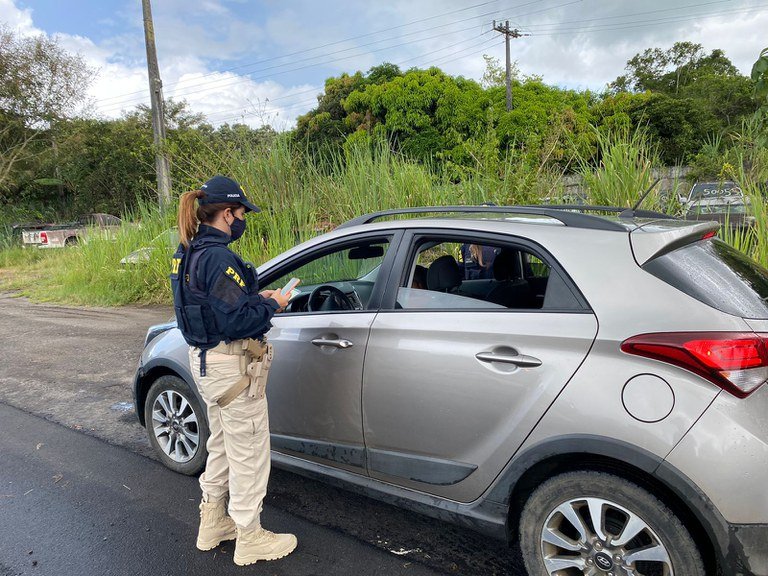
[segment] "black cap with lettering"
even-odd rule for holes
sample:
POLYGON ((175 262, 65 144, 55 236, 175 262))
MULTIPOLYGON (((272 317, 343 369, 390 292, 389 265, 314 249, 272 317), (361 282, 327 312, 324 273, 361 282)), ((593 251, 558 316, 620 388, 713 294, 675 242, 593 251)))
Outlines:
POLYGON ((246 211, 260 212, 261 210, 247 199, 244 192, 238 183, 232 179, 221 175, 216 175, 201 186, 201 190, 205 193, 205 197, 197 200, 201 204, 232 203, 241 203, 246 209, 246 211))

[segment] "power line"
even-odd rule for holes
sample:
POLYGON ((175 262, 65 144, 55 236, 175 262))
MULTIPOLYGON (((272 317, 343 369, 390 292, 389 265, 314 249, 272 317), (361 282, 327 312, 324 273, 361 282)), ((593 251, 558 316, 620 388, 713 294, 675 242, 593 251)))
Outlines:
MULTIPOLYGON (((500 9, 467 18, 421 30, 397 37, 382 39, 360 46, 356 46, 335 51, 331 53, 314 56, 309 58, 310 60, 322 58, 331 55, 346 52, 386 41, 419 34, 439 28, 443 28, 471 20, 475 20, 500 13, 500 9)), ((238 82, 243 82, 269 77, 269 75, 254 78, 249 75, 238 77, 234 79, 219 78, 205 82, 198 82, 199 79, 221 74, 234 68, 212 72, 200 77, 183 89, 187 90, 194 87, 225 82, 215 88, 230 86, 238 82), (230 83, 226 80, 235 80, 230 83)), ((145 97, 128 97, 134 94, 142 94, 143 90, 101 99, 96 103, 106 103, 110 100, 119 100, 104 107, 102 111, 107 113, 119 110, 127 105, 144 101, 145 97)), ((420 42, 442 36, 437 35, 419 38, 413 41, 403 42, 390 46, 367 52, 377 52, 420 42)), ((356 54, 347 57, 321 62, 288 70, 284 72, 278 72, 273 75, 299 70, 360 56, 366 54, 356 54)), ((520 17, 538 13, 582 1, 583 0, 573 0, 568 2, 540 10, 518 15, 520 17)), ((250 72, 250 74, 289 66, 295 62, 289 62, 268 67, 250 72)), ((518 5, 516 9, 540 3, 540 1, 535 0, 518 5)), ((446 14, 451 14, 471 8, 488 4, 493 2, 485 2, 465 9, 457 10, 446 14)), ((474 26, 452 31, 453 34, 473 29, 474 26)), ((413 23, 392 27, 384 30, 389 30, 411 25, 420 21, 414 21, 413 23)), ((191 94, 199 93, 199 90, 176 95, 181 97, 191 94)), ((262 60, 264 62, 285 57, 285 56, 262 60)), ((254 64, 245 64, 236 68, 250 66, 254 64)), ((174 84, 178 89, 179 84, 186 81, 181 81, 174 84)), ((358 36, 360 37, 371 36, 371 33, 358 36)), ((327 45, 337 44, 343 41, 338 41, 327 45)))
MULTIPOLYGON (((375 35, 385 32, 410 26, 416 24, 453 14, 466 11, 475 8, 498 2, 498 0, 488 0, 488 1, 452 11, 433 16, 426 17, 403 24, 352 37, 297 51, 260 60, 215 71, 206 74, 201 77, 205 77, 246 67, 298 55, 358 39, 375 35)), ((123 94, 123 96, 143 93, 143 91, 137 91, 123 94)), ((119 96, 103 98, 102 101, 118 97, 119 96)))
MULTIPOLYGON (((498 9, 459 20, 408 33, 400 36, 380 39, 363 45, 359 45, 309 57, 309 59, 316 59, 353 50, 387 41, 408 37, 472 20, 475 20, 498 13, 498 9)), ((185 86, 185 88, 206 84, 208 82, 201 82, 197 80, 231 71, 254 66, 259 64, 281 59, 316 50, 320 47, 270 58, 204 74, 194 81, 191 86, 185 86)), ((488 4, 493 2, 485 2, 470 7, 423 19, 407 24, 384 29, 384 31, 399 28, 423 21, 445 16, 472 8, 488 4)), ((126 98, 137 94, 141 95, 144 91, 136 91, 121 95, 117 95, 101 99, 98 103, 106 103, 111 100, 120 99, 134 100, 137 98, 126 98)), ((249 74, 291 65, 295 62, 288 62, 256 70, 252 70, 249 74)), ((171 86, 178 88, 189 80, 180 80, 171 86)), ((327 43, 321 47, 335 45, 349 40, 327 43)), ((353 39, 367 37, 378 33, 370 33, 351 38, 353 39)), ((516 7, 519 8, 537 3, 534 0, 516 7)), ((221 79, 213 79, 213 84, 221 79)))
MULTIPOLYGON (((323 65, 368 55, 369 54, 390 50, 411 44, 444 37, 445 33, 440 33, 407 42, 402 42, 368 51, 344 56, 321 62, 317 62, 254 77, 250 76, 230 78, 221 78, 217 80, 205 83, 205 85, 211 84, 211 86, 197 89, 191 91, 187 90, 175 96, 181 97, 206 91, 210 89, 217 89, 232 86, 239 83, 258 80, 323 65)), ((463 28, 452 32, 459 33, 474 30, 478 27, 474 25, 472 26, 463 28)), ((259 70, 259 72, 264 72, 271 69, 282 68, 289 64, 282 64, 259 70)), ((107 111, 118 109, 122 107, 124 103, 114 106, 107 106, 102 110, 107 111)), ((344 52, 361 47, 356 47, 339 51, 344 52)), ((190 86, 191 89, 196 86, 190 86)))
MULTIPOLYGON (((582 33, 590 33, 624 29, 641 26, 651 23, 669 23, 725 14, 750 12, 767 5, 760 5, 734 11, 720 12, 706 12, 684 16, 674 16, 658 19, 600 24, 584 28, 569 28, 557 27, 558 25, 593 21, 612 20, 642 15, 660 13, 719 4, 728 0, 687 5, 682 7, 648 11, 559 23, 550 23, 532 24, 525 29, 532 29, 534 35, 539 37, 560 35, 577 30, 582 33)), ((363 54, 355 54, 323 62, 318 62, 285 70, 274 74, 256 77, 221 78, 216 80, 219 84, 216 88, 226 88, 242 82, 254 81, 263 78, 354 58, 376 52, 388 50, 442 36, 442 34, 383 47, 363 54)), ((516 19, 577 3, 582 0, 568 2, 524 14, 517 14, 516 19)), ((388 30, 409 26, 422 21, 437 18, 435 16, 375 32, 360 35, 354 38, 370 36, 388 30)), ((187 91, 173 96, 183 97, 206 91, 200 90, 189 91, 189 88, 204 85, 199 83, 188 86, 187 91)), ((278 97, 272 100, 285 99, 318 90, 314 88, 303 91, 278 97)), ((482 18, 483 14, 438 26, 443 27, 451 26, 464 21, 482 18)), ((486 2, 446 14, 451 14, 491 3, 486 2)), ((214 71, 199 78, 220 74, 223 71, 214 71)), ((364 46, 380 43, 393 38, 388 38, 369 43, 364 46)), ((475 26, 453 31, 457 33, 473 29, 475 26)), ((425 32, 425 29, 407 34, 411 36, 425 32)), ((333 52, 338 53, 360 48, 355 47, 333 52)), ((516 7, 518 9, 536 2, 529 2, 516 7)), ((104 108, 105 112, 116 109, 114 106, 104 108)), ((289 63, 271 67, 276 68, 289 66, 289 63)), ((405 61, 415 60, 424 56, 423 54, 405 61)), ((345 41, 331 42, 327 45, 337 44, 345 41)), ((313 59, 321 58, 325 55, 317 55, 313 59)), ((274 60, 281 57, 276 57, 268 60, 274 60)), ((120 97, 113 95, 112 99, 120 97)), ((499 13, 495 11, 487 14, 499 13)), ((442 60, 444 56, 437 59, 442 60)))
MULTIPOLYGON (((475 46, 462 49, 447 55, 442 56, 432 61, 441 63, 452 57, 465 54, 469 51, 473 51, 475 46)), ((573 0, 558 5, 543 9, 534 11, 526 14, 520 15, 518 17, 534 14, 553 9, 565 6, 579 2, 581 0, 573 0)), ((287 108, 283 108, 283 110, 302 106, 315 100, 313 99, 306 101, 301 101, 298 105, 287 108)), ((401 62, 400 65, 421 58, 425 55, 420 55, 401 62)), ((209 118, 225 113, 229 112, 229 110, 222 112, 217 112, 210 115, 209 118)), ((249 113, 245 112, 234 117, 240 118, 246 115, 254 115, 254 113, 249 113)), ((482 42, 480 46, 486 47, 487 42, 482 42)), ((638 15, 636 14, 629 14, 622 17, 638 15)), ((720 2, 711 2, 703 5, 718 3, 720 2)), ((216 121, 221 123, 225 119, 221 119, 216 121)), ((650 13, 655 13, 659 11, 647 11, 650 13)), ((606 17, 609 18, 616 18, 614 17, 606 17)), ((441 51, 439 50, 432 53, 441 51)))
MULTIPOLYGON (((490 44, 496 42, 496 38, 491 38, 465 48, 446 54, 440 56, 436 61, 442 61, 449 58, 454 58, 458 55, 470 51, 475 52, 479 49, 484 49, 490 44)), ((255 116, 261 114, 265 114, 263 110, 253 112, 248 112, 225 118, 213 120, 216 123, 224 123, 230 120, 244 118, 247 116, 255 116)), ((412 58, 398 62, 397 65, 401 66, 406 63, 417 58, 422 58, 431 54, 444 51, 455 46, 446 47, 412 58)), ((309 103, 317 101, 313 98, 295 104, 281 109, 285 111, 301 107, 309 103)), ((205 116, 209 120, 220 112, 216 112, 205 116)), ((430 61, 425 62, 430 64, 430 61)))
MULTIPOLYGON (((469 51, 474 51, 481 47, 485 47, 490 43, 495 42, 496 38, 491 38, 490 40, 486 40, 461 49, 451 53, 441 55, 437 60, 454 57, 459 54, 469 51)), ((399 61, 396 65, 401 66, 410 61, 441 52, 454 48, 456 46, 448 46, 408 59, 399 61)), ((215 112, 209 115, 206 115, 209 119, 214 116, 236 110, 239 110, 240 108, 219 112, 215 112)), ((306 103, 315 101, 315 98, 304 101, 306 103)), ((262 113, 260 110, 259 112, 249 113, 249 115, 253 115, 262 113)), ((270 102, 277 100, 277 99, 271 99, 270 102)), ((240 113, 236 117, 237 118, 241 117, 240 113)), ((224 120, 214 120, 220 122, 224 120)), ((481 37, 486 33, 479 35, 481 37)))
MULTIPOLYGON (((768 4, 761 4, 749 8, 716 12, 712 12, 685 16, 681 15, 655 19, 629 21, 627 22, 608 24, 600 24, 590 27, 553 27, 548 29, 538 30, 531 30, 532 35, 537 37, 548 36, 562 35, 566 34, 570 35, 575 32, 582 33, 602 32, 628 29, 640 27, 645 27, 655 24, 669 24, 694 20, 716 16, 749 13, 768 6, 768 4)), ((525 25, 524 28, 529 29, 525 25)))
MULTIPOLYGON (((715 0, 708 2, 691 4, 670 8, 631 13, 578 20, 573 20, 557 22, 558 25, 567 24, 579 24, 596 21, 604 20, 617 19, 636 16, 665 12, 685 10, 689 8, 698 8, 711 5, 730 2, 733 0, 715 0)), ((527 25, 526 28, 534 28, 554 25, 551 23, 546 23, 544 24, 537 24, 527 25)))

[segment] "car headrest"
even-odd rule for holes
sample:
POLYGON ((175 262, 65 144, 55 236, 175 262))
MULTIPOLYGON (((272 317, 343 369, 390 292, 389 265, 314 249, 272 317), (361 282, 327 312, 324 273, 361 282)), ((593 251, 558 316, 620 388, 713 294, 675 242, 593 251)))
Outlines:
POLYGON ((518 254, 517 250, 503 249, 496 257, 493 263, 493 270, 494 280, 501 281, 511 280, 522 277, 518 254))
POLYGON ((444 255, 434 261, 430 266, 427 272, 427 286, 429 290, 446 291, 454 288, 460 285, 462 280, 462 274, 459 266, 455 258, 451 255, 444 255))

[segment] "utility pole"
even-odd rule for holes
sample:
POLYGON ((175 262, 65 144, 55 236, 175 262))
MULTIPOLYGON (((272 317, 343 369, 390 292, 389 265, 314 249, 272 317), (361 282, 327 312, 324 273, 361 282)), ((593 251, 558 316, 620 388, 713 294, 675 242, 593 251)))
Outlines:
POLYGON ((493 30, 494 30, 505 35, 506 53, 506 107, 507 111, 511 111, 512 107, 511 74, 510 38, 518 38, 522 36, 527 36, 530 34, 523 34, 517 29, 510 30, 508 19, 503 26, 500 22, 498 25, 494 19, 493 24, 493 30))
POLYGON ((171 186, 169 162, 165 154, 165 136, 164 105, 162 89, 162 83, 160 77, 155 44, 155 37, 151 11, 150 0, 142 0, 149 83, 151 102, 152 123, 154 136, 156 173, 158 189, 158 199, 161 210, 167 207, 171 200, 171 186))

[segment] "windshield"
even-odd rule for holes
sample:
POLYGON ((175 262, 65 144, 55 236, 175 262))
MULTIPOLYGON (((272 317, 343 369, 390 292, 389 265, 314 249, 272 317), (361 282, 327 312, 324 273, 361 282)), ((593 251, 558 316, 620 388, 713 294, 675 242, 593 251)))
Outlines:
POLYGON ((745 318, 768 319, 768 271, 750 258, 720 240, 714 239, 699 241, 665 254, 646 263, 642 268, 674 287, 710 306, 724 312, 745 318))
POLYGON ((735 203, 731 204, 725 203, 718 203, 716 204, 696 205, 690 209, 688 213, 689 215, 710 214, 722 214, 726 213, 735 214, 746 214, 746 205, 742 203, 735 203))

